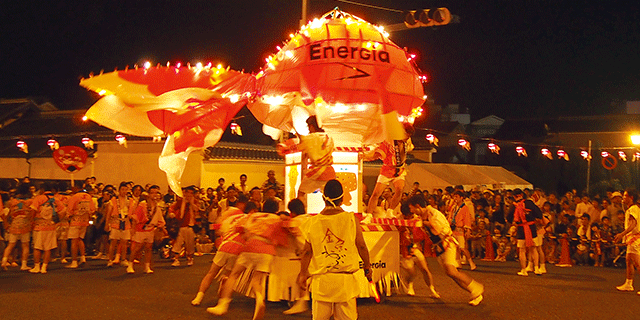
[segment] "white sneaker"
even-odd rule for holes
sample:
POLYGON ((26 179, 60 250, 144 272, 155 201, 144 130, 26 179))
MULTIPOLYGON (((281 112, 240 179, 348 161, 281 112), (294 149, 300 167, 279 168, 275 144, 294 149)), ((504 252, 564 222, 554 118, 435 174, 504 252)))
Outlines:
POLYGON ((65 258, 64 258, 59 261, 63 264, 67 264, 68 262, 69 261, 65 258))
POLYGON ((131 274, 135 273, 135 271, 133 267, 133 263, 130 263, 127 268, 126 272, 129 274, 131 274))
POLYGON ((36 264, 33 268, 28 271, 31 273, 40 273, 41 271, 41 269, 39 264, 36 264))
POLYGON ((535 269, 534 273, 537 275, 542 275, 542 273, 539 267, 535 267, 535 269))
POLYGON ((479 296, 469 301, 469 305, 474 306, 476 306, 480 304, 483 299, 483 295, 479 295, 479 296))
POLYGON ((408 285, 407 291, 407 295, 411 296, 415 296, 415 292, 413 282, 410 282, 408 285))
POLYGON ((544 264, 540 266, 540 271, 542 274, 546 274, 547 272, 546 267, 544 264))
POLYGON ((283 314, 288 315, 290 315, 302 313, 308 310, 309 309, 308 304, 309 303, 305 300, 299 299, 301 300, 297 300, 295 304, 289 309, 284 311, 283 314))
POLYGON ((227 313, 229 304, 231 300, 231 299, 220 298, 217 305, 214 307, 207 308, 206 311, 214 315, 223 315, 227 313))
POLYGON ((469 302, 470 305, 475 306, 479 305, 482 300, 483 300, 484 286, 474 280, 472 280, 472 281, 469 285, 471 299, 469 302))
POLYGON ((625 284, 616 287, 617 290, 620 291, 634 291, 634 286, 627 283, 623 283, 625 284))
POLYGON ((173 263, 172 262, 171 266, 176 267, 180 266, 180 261, 177 259, 175 259, 173 263))
POLYGON ((78 264, 77 261, 73 260, 70 265, 65 266, 65 268, 69 268, 73 269, 78 268, 78 264))
POLYGON ((197 306, 200 305, 202 300, 204 296, 204 293, 202 292, 198 292, 196 296, 191 302, 191 303, 193 306, 197 306))
POLYGON ((530 272, 534 271, 533 264, 534 263, 530 262, 527 264, 527 268, 526 266, 525 271, 530 272))
POLYGON ((431 287, 430 285, 431 297, 435 299, 440 299, 441 297, 437 291, 436 291, 434 286, 432 285, 431 287))
POLYGON ((517 275, 522 276, 528 276, 528 271, 527 273, 526 269, 524 269, 520 271, 517 274, 517 275))

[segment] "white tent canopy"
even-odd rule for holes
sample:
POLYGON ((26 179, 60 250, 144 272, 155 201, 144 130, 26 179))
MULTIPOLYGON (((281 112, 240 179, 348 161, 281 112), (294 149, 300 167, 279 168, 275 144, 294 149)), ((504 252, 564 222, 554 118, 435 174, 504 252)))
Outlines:
POLYGON ((431 191, 437 188, 443 189, 448 186, 462 185, 465 190, 477 189, 481 190, 490 189, 494 190, 498 189, 533 188, 532 184, 504 168, 495 166, 485 166, 461 164, 427 163, 412 163, 408 167, 405 190, 410 190, 414 182, 420 182, 420 189, 431 191))

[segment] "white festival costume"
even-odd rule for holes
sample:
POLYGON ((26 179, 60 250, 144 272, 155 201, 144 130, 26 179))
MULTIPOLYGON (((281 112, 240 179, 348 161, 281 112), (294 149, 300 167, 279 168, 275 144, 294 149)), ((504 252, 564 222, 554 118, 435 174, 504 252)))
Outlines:
POLYGON ((329 302, 344 302, 359 296, 360 290, 354 273, 359 270, 359 255, 355 242, 357 225, 354 214, 349 212, 342 212, 330 215, 322 214, 329 210, 343 210, 339 208, 325 208, 321 213, 309 219, 301 228, 303 234, 312 247, 313 255, 308 269, 311 276, 311 283, 310 290, 315 300, 329 302))

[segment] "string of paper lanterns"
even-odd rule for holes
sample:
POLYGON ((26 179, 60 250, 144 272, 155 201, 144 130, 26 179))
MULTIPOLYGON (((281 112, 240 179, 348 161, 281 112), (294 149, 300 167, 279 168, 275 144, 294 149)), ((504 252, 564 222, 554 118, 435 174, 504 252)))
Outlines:
MULTIPOLYGON (((490 138, 471 138, 466 135, 458 135, 457 145, 467 151, 471 151, 471 144, 470 140, 487 142, 486 147, 491 153, 500 154, 501 148, 498 143, 503 145, 507 144, 515 146, 515 151, 518 156, 529 157, 525 146, 539 148, 541 155, 551 160, 555 158, 552 149, 557 149, 555 155, 559 159, 569 161, 569 153, 561 146, 551 146, 540 144, 535 144, 506 141, 500 141, 490 138)), ((606 158, 612 156, 616 156, 622 161, 627 161, 629 156, 625 150, 633 152, 630 156, 632 161, 640 161, 640 149, 635 147, 605 147, 599 148, 601 157, 606 158), (606 150, 616 150, 613 154, 606 150)), ((420 129, 427 131, 425 138, 431 145, 438 147, 439 140, 435 133, 438 131, 429 129, 420 129)), ((592 156, 588 151, 583 148, 580 151, 580 156, 585 160, 591 160, 592 156)))

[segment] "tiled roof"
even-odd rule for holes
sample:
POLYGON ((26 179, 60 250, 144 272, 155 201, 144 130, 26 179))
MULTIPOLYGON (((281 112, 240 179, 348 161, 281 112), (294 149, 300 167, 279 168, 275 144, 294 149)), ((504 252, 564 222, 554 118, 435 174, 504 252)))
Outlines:
POLYGON ((283 161, 283 158, 277 154, 275 147, 271 146, 254 145, 248 144, 230 143, 220 142, 214 146, 206 149, 204 153, 206 160, 221 159, 237 159, 252 160, 275 161, 283 161))

